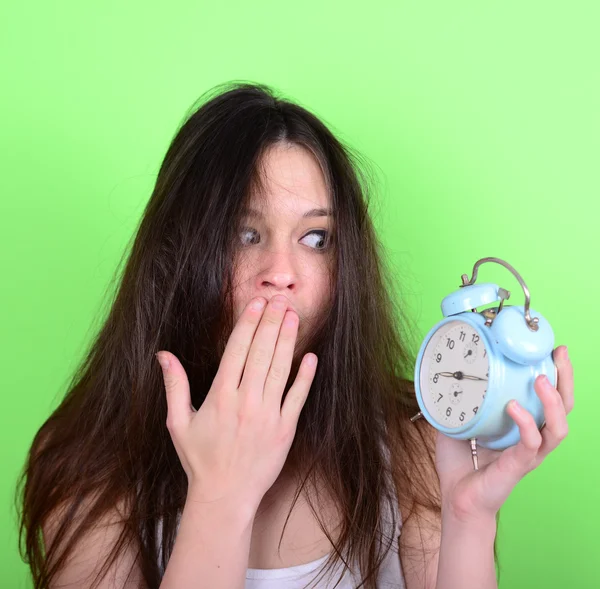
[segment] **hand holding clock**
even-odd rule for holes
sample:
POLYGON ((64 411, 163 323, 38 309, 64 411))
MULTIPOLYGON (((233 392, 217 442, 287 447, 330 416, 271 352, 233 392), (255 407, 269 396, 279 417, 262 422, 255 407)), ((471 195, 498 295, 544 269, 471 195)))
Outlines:
MULTIPOLYGON (((568 356, 566 346, 555 349, 554 356, 558 372, 557 388, 553 387, 543 376, 539 376, 534 383, 535 390, 543 405, 546 425, 540 432, 532 415, 524 409, 510 403, 506 410, 519 428, 520 440, 517 444, 501 451, 478 447, 479 470, 474 470, 467 442, 451 438, 438 431, 436 442, 436 468, 439 477, 443 504, 460 519, 467 522, 496 514, 516 484, 528 473, 539 466, 548 454, 553 451, 568 434, 567 414, 572 410, 574 404, 573 387, 573 368, 568 356)), ((439 373, 443 376, 449 375, 461 379, 454 373, 439 373)))

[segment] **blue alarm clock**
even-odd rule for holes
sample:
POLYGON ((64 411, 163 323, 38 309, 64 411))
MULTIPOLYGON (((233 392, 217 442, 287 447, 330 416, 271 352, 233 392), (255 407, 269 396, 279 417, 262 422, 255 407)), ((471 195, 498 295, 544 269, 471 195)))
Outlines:
POLYGON ((534 380, 544 373, 555 387, 558 374, 553 358, 554 334, 549 322, 539 313, 530 308, 530 295, 525 283, 517 271, 508 263, 498 258, 488 257, 476 261, 470 281, 464 273, 460 287, 442 300, 441 308, 444 318, 431 328, 422 342, 415 366, 414 383, 420 411, 411 421, 424 417, 435 428, 451 438, 469 440, 475 470, 478 470, 477 445, 494 450, 502 450, 518 443, 520 439, 519 427, 505 410, 510 399, 515 399, 532 414, 540 430, 545 425, 543 405, 534 388, 534 380), (479 265, 488 262, 500 263, 514 274, 525 292, 525 306, 503 305, 510 298, 510 292, 494 283, 475 284, 479 265), (478 312, 477 307, 499 301, 500 305, 478 312))

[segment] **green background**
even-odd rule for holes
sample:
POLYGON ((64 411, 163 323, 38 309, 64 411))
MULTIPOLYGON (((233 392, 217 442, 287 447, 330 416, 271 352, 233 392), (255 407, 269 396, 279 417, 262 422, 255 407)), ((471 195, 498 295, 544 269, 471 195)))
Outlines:
MULTIPOLYGON (((267 83, 321 116, 337 135, 361 151, 372 162, 378 181, 372 212, 402 283, 401 293, 419 327, 418 340, 441 318, 440 302, 482 256, 505 259, 521 273, 531 292, 531 303, 553 326, 557 345, 568 344, 576 375, 575 410, 569 416, 570 433, 556 451, 517 485, 503 509, 499 529, 500 589, 600 587, 598 526, 599 468, 596 416, 600 408, 599 391, 594 371, 599 319, 592 305, 599 290, 600 141, 599 10, 596 0, 562 2, 403 1, 337 2, 228 1, 217 7, 214 2, 39 2, 3 6, 2 60, 1 203, 3 400, 1 437, 0 587, 29 587, 28 570, 19 557, 12 499, 16 477, 35 431, 54 408, 100 319, 107 285, 152 189, 158 167, 178 123, 200 94, 222 81, 240 79, 267 83)), ((483 264, 478 280, 497 283, 513 292, 510 304, 524 304, 517 279, 498 264, 483 264)))

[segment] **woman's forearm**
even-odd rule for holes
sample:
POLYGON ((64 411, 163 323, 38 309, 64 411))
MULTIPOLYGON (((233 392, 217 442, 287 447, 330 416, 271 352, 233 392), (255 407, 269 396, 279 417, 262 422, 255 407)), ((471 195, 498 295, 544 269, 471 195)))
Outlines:
POLYGON ((255 510, 239 504, 213 505, 196 500, 193 491, 188 494, 181 517, 177 537, 159 589, 197 589, 206 587, 212 589, 244 589, 255 510))
POLYGON ((448 509, 442 509, 442 533, 441 538, 436 589, 498 589, 494 557, 494 540, 496 535, 497 525, 494 516, 475 521, 467 524, 458 520, 448 509))

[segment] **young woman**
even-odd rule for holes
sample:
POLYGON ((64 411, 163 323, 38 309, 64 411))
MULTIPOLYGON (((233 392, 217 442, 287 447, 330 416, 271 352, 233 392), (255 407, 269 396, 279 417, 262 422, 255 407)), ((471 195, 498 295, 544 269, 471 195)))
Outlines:
POLYGON ((410 421, 419 410, 411 377, 419 338, 402 304, 401 289, 387 266, 368 212, 369 186, 358 157, 314 115, 262 85, 240 83, 218 88, 185 120, 168 149, 105 322, 61 403, 36 434, 24 472, 21 527, 35 587, 268 589, 325 588, 489 589, 497 587, 495 538, 498 511, 517 482, 544 459, 568 433, 566 414, 573 408, 573 373, 564 345, 554 352, 560 375, 557 390, 537 379, 535 387, 544 404, 547 427, 539 432, 530 414, 509 405, 507 411, 520 427, 521 443, 502 452, 479 450, 481 470, 473 471, 469 446, 439 434, 424 420, 410 421))

